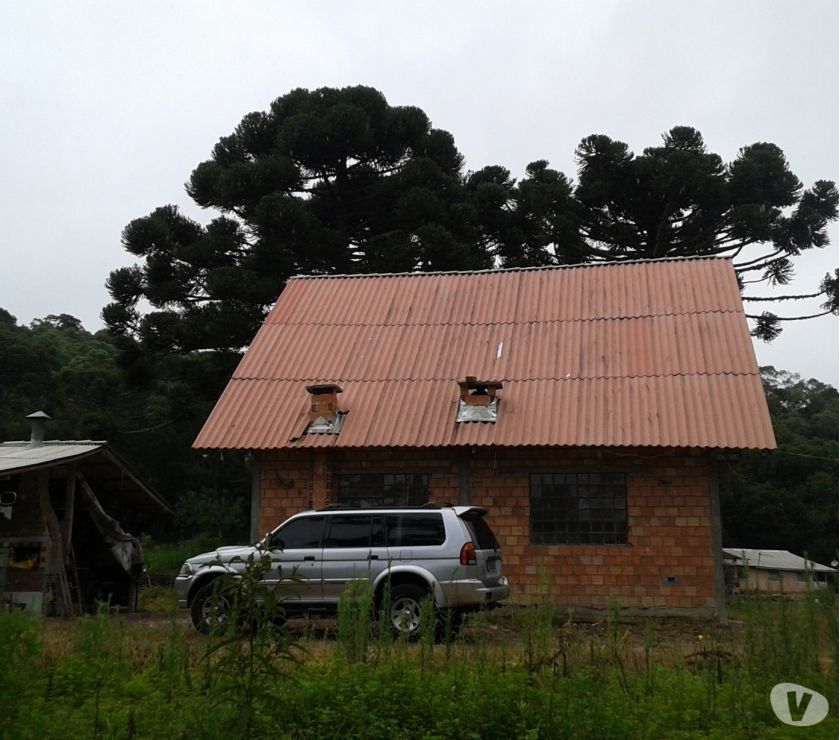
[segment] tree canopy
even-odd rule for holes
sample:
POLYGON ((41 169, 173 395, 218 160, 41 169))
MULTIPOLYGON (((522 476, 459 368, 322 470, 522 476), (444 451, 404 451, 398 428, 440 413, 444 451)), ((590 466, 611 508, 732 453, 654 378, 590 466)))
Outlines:
MULTIPOLYGON (((837 217, 838 191, 832 182, 818 181, 805 190, 777 146, 765 142, 745 146, 731 164, 708 151, 699 131, 682 125, 669 130, 658 145, 635 155, 626 144, 603 135, 586 136, 577 147, 577 183, 540 160, 529 164, 518 182, 505 167, 494 165, 468 172, 451 134, 435 128, 420 108, 391 106, 377 89, 358 87, 294 90, 274 100, 268 111, 248 113, 230 136, 223 136, 187 181, 187 193, 200 206, 218 214, 203 226, 171 206, 163 206, 125 226, 122 246, 140 262, 113 271, 106 284, 113 300, 102 312, 111 333, 140 342, 150 351, 239 350, 250 341, 289 275, 480 269, 721 254, 732 256, 743 287, 782 286, 792 281, 796 255, 828 245, 827 224, 837 217)), ((745 295, 745 300, 822 300, 821 312, 837 313, 837 273, 806 295, 745 295)), ((769 341, 779 334, 781 318, 766 312, 755 316, 755 334, 769 341)))
MULTIPOLYGON (((247 522, 243 496, 228 496, 229 489, 248 490, 248 473, 240 460, 201 459, 189 447, 198 427, 209 413, 232 367, 214 352, 161 357, 127 364, 114 339, 106 332, 88 333, 77 318, 66 314, 36 319, 28 326, 19 326, 14 316, 0 309, 0 440, 28 439, 30 431, 25 415, 40 409, 52 416, 47 433, 49 439, 84 439, 107 440, 137 468, 143 480, 157 490, 181 512, 180 499, 189 495, 190 501, 211 504, 247 522)), ((182 524, 181 536, 195 536, 195 520, 181 514, 175 524, 182 524)), ((248 531, 240 521, 239 530, 248 531)))
POLYGON ((275 100, 268 111, 247 114, 233 133, 217 142, 210 159, 196 166, 186 186, 196 204, 221 212, 205 227, 189 219, 172 206, 164 206, 128 224, 122 235, 123 247, 145 263, 112 271, 107 284, 114 301, 103 312, 110 330, 135 336, 156 349, 238 349, 250 342, 268 306, 275 300, 288 276, 303 273, 349 273, 490 268, 493 260, 481 245, 462 183, 463 160, 449 133, 433 128, 426 114, 416 107, 391 107, 380 92, 364 86, 340 89, 295 90, 275 100), (136 302, 145 298, 154 310, 141 317, 136 302))
MULTIPOLYGON (((756 143, 742 148, 735 160, 726 166, 717 154, 709 153, 699 131, 681 125, 664 134, 661 146, 647 148, 636 157, 625 144, 600 135, 586 137, 575 150, 580 172, 576 196, 581 209, 581 229, 587 244, 585 254, 594 261, 708 255, 731 255, 742 286, 759 283, 775 286, 788 285, 794 276, 793 259, 804 251, 828 245, 827 224, 837 218, 838 191, 834 183, 822 179, 806 190, 791 170, 782 150, 770 143, 756 143)), ((819 287, 811 293, 785 296, 744 294, 744 301, 772 301, 823 298, 821 313, 838 313, 837 274, 826 275, 819 287)), ((755 335, 769 341, 779 335, 781 318, 766 311, 755 318, 755 335)))
POLYGON ((725 546, 764 549, 786 549, 800 555, 806 554, 818 562, 828 564, 838 556, 838 393, 836 389, 814 379, 804 380, 800 376, 768 366, 760 368, 778 446, 776 451, 745 453, 731 475, 725 480, 721 490, 721 503, 725 546))

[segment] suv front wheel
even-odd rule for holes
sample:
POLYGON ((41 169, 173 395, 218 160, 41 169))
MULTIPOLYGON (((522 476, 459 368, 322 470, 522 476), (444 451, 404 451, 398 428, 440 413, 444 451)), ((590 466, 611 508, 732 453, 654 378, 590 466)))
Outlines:
POLYGON ((194 626, 199 632, 206 634, 210 632, 212 627, 219 627, 225 623, 230 609, 230 603, 223 591, 223 584, 221 579, 217 578, 199 588, 193 599, 191 606, 191 619, 194 626))

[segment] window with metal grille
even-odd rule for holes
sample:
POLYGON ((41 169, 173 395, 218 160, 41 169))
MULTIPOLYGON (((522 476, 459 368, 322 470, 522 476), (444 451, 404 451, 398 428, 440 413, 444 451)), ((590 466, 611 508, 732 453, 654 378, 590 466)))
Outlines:
POLYGON ((421 505, 427 503, 429 490, 429 476, 425 474, 385 473, 365 473, 346 473, 337 475, 337 487, 338 503, 364 507, 421 505))
POLYGON ((626 544, 628 540, 626 476, 622 473, 535 473, 530 476, 530 528, 532 544, 626 544))

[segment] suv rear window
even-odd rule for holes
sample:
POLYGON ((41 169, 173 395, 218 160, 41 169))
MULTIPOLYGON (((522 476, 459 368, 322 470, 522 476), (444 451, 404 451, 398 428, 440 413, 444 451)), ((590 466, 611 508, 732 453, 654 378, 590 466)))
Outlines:
POLYGON ((394 547, 439 545, 445 541, 445 530, 442 515, 438 513, 403 513, 385 515, 387 536, 389 546, 394 547))
POLYGON ((483 519, 474 519, 468 520, 464 519, 472 539, 478 550, 499 549, 499 544, 493 532, 483 519))

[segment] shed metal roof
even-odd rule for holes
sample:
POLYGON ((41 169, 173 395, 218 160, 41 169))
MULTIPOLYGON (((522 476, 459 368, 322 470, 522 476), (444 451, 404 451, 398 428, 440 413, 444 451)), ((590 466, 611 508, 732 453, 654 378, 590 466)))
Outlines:
POLYGON ((86 441, 46 442, 36 446, 32 446, 27 442, 5 442, 0 445, 0 474, 16 473, 47 466, 61 462, 68 462, 90 456, 97 453, 105 444, 104 442, 86 441))
POLYGON ((734 271, 728 259, 692 259, 483 272, 301 278, 290 281, 242 360, 195 442, 195 448, 262 449, 326 446, 348 447, 486 445, 513 446, 638 446, 736 448, 774 448, 775 442, 734 271), (496 424, 457 424, 458 381, 469 375, 503 381, 496 424), (339 406, 347 415, 339 436, 304 435, 309 399, 304 387, 316 383, 340 383, 339 406))
POLYGON ((34 446, 24 441, 0 442, 0 476, 8 476, 75 462, 83 463, 87 470, 95 473, 96 479, 127 503, 136 508, 154 509, 172 512, 171 506, 156 492, 143 483, 126 462, 104 441, 75 440, 71 441, 46 441, 34 446))
POLYGON ((722 548, 725 554, 753 568, 762 569, 796 571, 831 572, 837 573, 836 569, 811 561, 785 550, 775 550, 732 548, 722 548))

